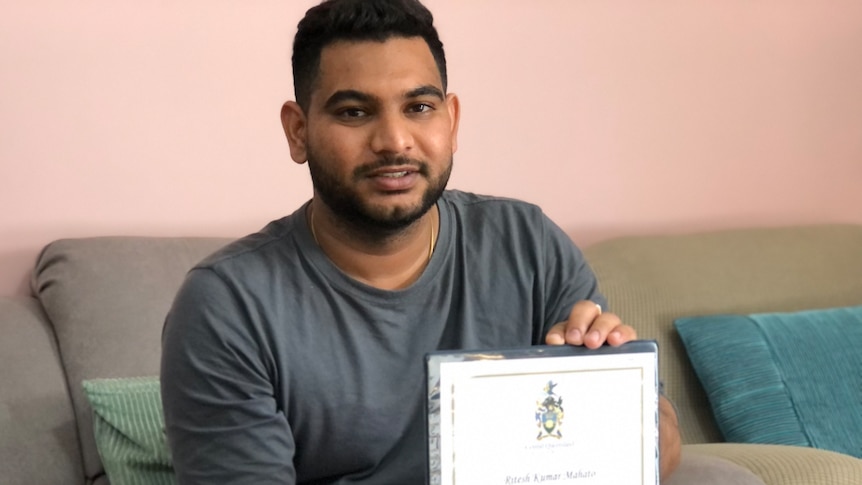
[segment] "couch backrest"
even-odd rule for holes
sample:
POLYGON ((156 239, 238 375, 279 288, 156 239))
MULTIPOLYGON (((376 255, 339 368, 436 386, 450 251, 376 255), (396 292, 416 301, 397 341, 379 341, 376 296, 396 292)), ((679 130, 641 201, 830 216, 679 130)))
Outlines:
POLYGON ((660 375, 665 383, 667 396, 678 406, 684 442, 691 443, 721 441, 708 401, 689 363, 683 346, 673 327, 673 321, 679 317, 717 314, 786 311, 862 304, 862 225, 829 225, 805 227, 733 230, 687 235, 629 237, 606 241, 586 248, 584 253, 598 277, 601 289, 609 299, 611 310, 637 329, 640 338, 658 340, 660 347, 660 375))
POLYGON ((173 238, 105 237, 59 240, 48 245, 39 257, 33 276, 32 288, 54 328, 75 411, 83 454, 85 474, 91 479, 103 471, 94 441, 91 411, 81 386, 83 379, 158 375, 160 360, 160 336, 165 316, 186 273, 194 264, 230 240, 215 238, 173 238))

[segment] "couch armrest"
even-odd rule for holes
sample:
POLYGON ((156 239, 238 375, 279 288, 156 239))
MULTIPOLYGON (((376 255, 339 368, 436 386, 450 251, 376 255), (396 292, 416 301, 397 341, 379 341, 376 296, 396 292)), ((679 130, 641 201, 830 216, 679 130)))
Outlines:
POLYGON ((857 485, 862 483, 862 460, 851 456, 829 451, 803 447, 779 445, 727 443, 709 443, 684 445, 684 450, 717 456, 745 467, 757 475, 768 485, 857 485))
POLYGON ((0 475, 3 483, 12 485, 37 483, 70 484, 80 485, 84 478, 73 410, 53 331, 36 299, 0 297, 0 394, 0 475))

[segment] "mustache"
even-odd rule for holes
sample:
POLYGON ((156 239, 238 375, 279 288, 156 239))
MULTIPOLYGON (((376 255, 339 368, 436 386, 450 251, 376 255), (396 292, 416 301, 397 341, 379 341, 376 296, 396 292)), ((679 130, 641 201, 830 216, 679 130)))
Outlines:
POLYGON ((353 174, 355 178, 362 178, 373 172, 382 168, 397 166, 401 167, 406 166, 410 166, 423 176, 427 176, 429 172, 427 163, 421 160, 399 155, 385 156, 380 158, 373 162, 360 166, 355 169, 353 174))

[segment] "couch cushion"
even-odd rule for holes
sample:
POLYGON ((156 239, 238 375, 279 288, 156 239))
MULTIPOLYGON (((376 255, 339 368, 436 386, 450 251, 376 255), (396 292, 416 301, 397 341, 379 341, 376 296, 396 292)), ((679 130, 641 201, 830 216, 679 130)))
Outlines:
POLYGON ((176 484, 166 437, 158 377, 142 377, 138 378, 87 380, 83 382, 84 390, 93 410, 94 420, 94 430, 97 447, 108 477, 112 484, 169 485, 176 484))
POLYGON ((862 225, 817 225, 804 227, 770 228, 728 230, 696 234, 628 237, 602 242, 585 248, 584 253, 598 277, 601 291, 608 297, 610 310, 635 327, 640 338, 658 340, 660 372, 667 395, 679 409, 680 426, 685 444, 718 441, 722 439, 711 413, 709 403, 689 362, 673 321, 679 317, 726 313, 745 314, 862 305, 862 225))
POLYGON ((751 471, 766 483, 772 485, 862 485, 862 460, 840 453, 804 447, 781 445, 724 443, 683 445, 683 453, 696 453, 719 457, 742 466, 751 471))
POLYGON ((746 468, 730 461, 714 455, 692 451, 687 447, 683 447, 680 464, 673 474, 667 479, 662 479, 662 485, 765 485, 761 479, 746 468))
POLYGON ((37 301, 31 298, 14 298, 0 297, 0 392, 0 483, 7 485, 39 484, 78 485, 82 483, 83 474, 73 412, 54 335, 37 301))
POLYGON ((102 470, 94 440, 91 411, 80 385, 84 379, 158 375, 160 356, 160 336, 164 318, 187 271, 197 262, 230 240, 215 238, 174 238, 104 237, 60 240, 47 245, 40 256, 33 277, 33 289, 54 326, 75 409, 84 457, 85 474, 92 479, 102 470))
POLYGON ((693 366, 708 396, 719 427, 727 441, 736 442, 782 444, 816 447, 862 457, 862 351, 862 306, 786 313, 714 316, 678 319, 675 323, 693 366))

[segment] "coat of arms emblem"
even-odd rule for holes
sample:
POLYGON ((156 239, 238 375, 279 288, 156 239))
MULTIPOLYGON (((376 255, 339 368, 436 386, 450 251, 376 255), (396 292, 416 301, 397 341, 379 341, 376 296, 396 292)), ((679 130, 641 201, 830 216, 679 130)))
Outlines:
POLYGON ((537 440, 542 440, 546 438, 554 438, 558 439, 562 438, 561 430, 564 414, 561 397, 554 393, 554 388, 558 385, 550 380, 543 388, 544 395, 542 400, 537 400, 537 409, 535 413, 535 417, 539 431, 537 436, 537 440))

